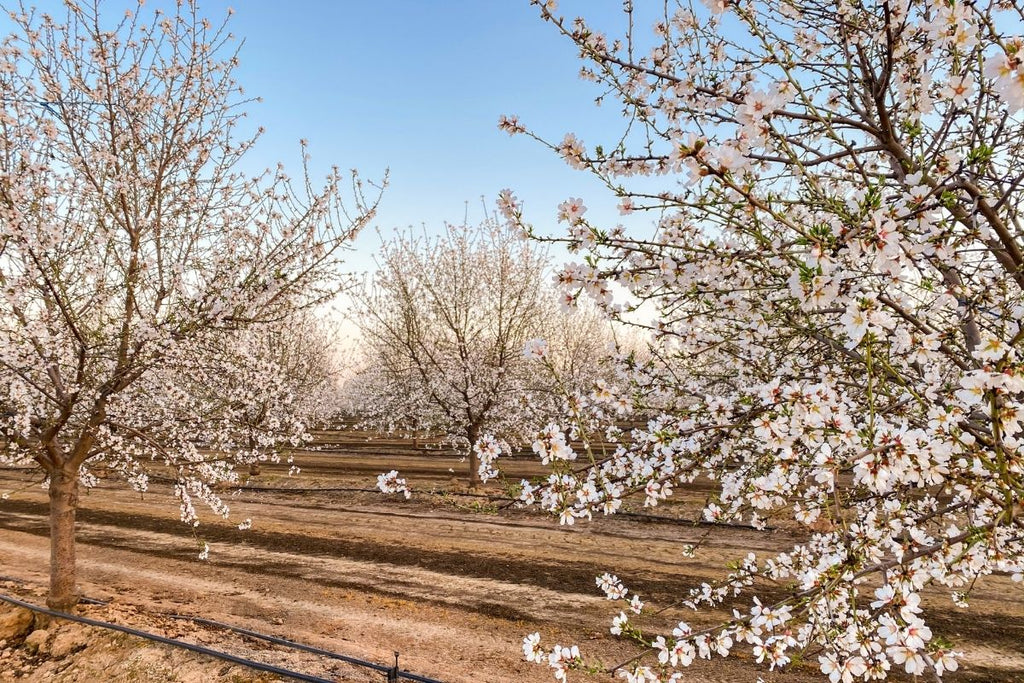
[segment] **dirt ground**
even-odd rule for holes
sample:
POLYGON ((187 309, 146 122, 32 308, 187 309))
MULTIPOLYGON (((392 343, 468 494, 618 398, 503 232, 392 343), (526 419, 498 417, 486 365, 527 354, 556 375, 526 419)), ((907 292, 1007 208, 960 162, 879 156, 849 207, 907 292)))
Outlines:
MULTIPOLYGON (((657 517, 616 516, 563 528, 542 513, 502 508, 502 501, 464 495, 451 478, 467 467, 449 454, 350 438, 336 439, 330 451, 297 454, 301 474, 288 478, 283 467, 268 466, 248 484, 272 490, 229 492, 230 521, 205 518, 195 531, 180 523, 168 489, 156 482, 144 497, 106 484, 83 496, 79 522, 79 584, 83 595, 109 604, 82 606, 82 615, 137 627, 331 680, 383 681, 385 675, 315 655, 291 651, 219 629, 167 617, 172 614, 205 617, 389 666, 399 652, 401 669, 446 681, 552 681, 550 670, 522 660, 521 637, 539 630, 545 643, 577 643, 584 653, 601 654, 605 667, 629 659, 636 651, 608 634, 609 620, 619 609, 599 595, 594 578, 609 570, 652 605, 667 606, 697 582, 721 577, 726 563, 751 551, 769 552, 792 544, 791 532, 696 526, 687 522, 707 491, 681 491, 671 507, 653 510, 657 517), (373 488, 377 472, 398 468, 418 492, 411 500, 356 490, 373 488), (682 557, 681 545, 704 540, 696 559, 682 557), (280 492, 282 487, 353 489, 316 492, 280 492), (210 543, 209 561, 197 561, 200 542, 210 543), (240 532, 235 525, 251 517, 253 528, 240 532)), ((41 649, 0 640, 0 680, 111 681, 228 681, 275 680, 272 676, 120 634, 51 622, 41 649)), ((1024 587, 994 576, 976 587, 969 611, 954 609, 947 596, 937 593, 927 598, 932 628, 966 653, 962 668, 949 681, 1024 681, 1024 587)), ((43 604, 48 568, 45 494, 25 472, 0 471, 0 490, 17 491, 0 505, 0 592, 43 604)), ((757 667, 747 652, 738 658, 696 663, 684 681, 824 681, 812 663, 774 674, 757 667)), ((664 614, 698 625, 716 616, 668 611, 664 614)), ((538 472, 532 462, 511 462, 512 478, 538 472)), ((569 680, 608 681, 611 675, 580 673, 569 680)), ((486 490, 500 496, 497 484, 486 490)))

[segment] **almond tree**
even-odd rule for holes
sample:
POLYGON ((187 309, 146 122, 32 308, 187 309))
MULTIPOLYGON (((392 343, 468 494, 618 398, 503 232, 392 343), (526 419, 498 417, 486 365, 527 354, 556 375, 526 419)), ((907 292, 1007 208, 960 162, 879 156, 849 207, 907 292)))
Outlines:
MULTIPOLYGON (((246 101, 232 74, 237 61, 226 26, 201 18, 192 2, 179 3, 173 14, 130 12, 112 21, 100 15, 100 3, 67 3, 61 20, 18 6, 9 11, 15 30, 0 46, 0 434, 6 444, 0 464, 36 464, 46 475, 50 501, 51 567, 49 606, 65 610, 76 604, 74 527, 82 475, 94 463, 123 476, 134 489, 145 490, 150 466, 172 475, 185 522, 195 523, 194 501, 228 514, 210 484, 235 480, 231 458, 220 453, 236 442, 227 421, 202 420, 193 379, 200 368, 249 362, 245 355, 210 357, 210 348, 223 348, 252 325, 269 325, 332 295, 343 282, 337 268, 342 249, 372 213, 355 181, 355 211, 347 213, 341 201, 345 179, 335 168, 318 187, 307 175, 295 183, 280 169, 250 178, 238 166, 257 139, 238 134, 246 101)), ((252 395, 238 394, 235 416, 243 416, 263 390, 265 373, 249 373, 252 395)))
POLYGON ((523 355, 524 344, 538 335, 554 312, 553 298, 544 286, 546 258, 542 251, 488 219, 477 226, 446 226, 445 232, 434 240, 400 235, 383 245, 378 260, 378 270, 360 298, 358 318, 368 366, 357 380, 360 410, 366 421, 384 429, 424 429, 439 431, 469 457, 469 483, 479 483, 477 452, 471 447, 487 432, 503 439, 519 440, 530 431, 531 397, 544 387, 536 383, 523 355))
MULTIPOLYGON (((780 669, 800 652, 833 681, 882 679, 895 669, 937 677, 958 667, 958 653, 929 626, 921 608, 922 590, 939 586, 963 607, 977 578, 996 573, 1020 581, 1024 572, 1024 456, 1021 438, 1024 415, 1024 230, 1020 218, 1024 164, 1024 40, 1020 36, 1024 5, 1011 1, 823 0, 664 2, 648 34, 629 1, 618 37, 558 15, 555 2, 536 2, 542 18, 579 47, 584 77, 601 84, 604 100, 617 99, 630 125, 622 137, 590 146, 571 133, 549 146, 570 165, 593 173, 618 195, 632 227, 602 225, 583 217, 583 206, 559 214, 569 227, 566 243, 588 256, 560 274, 570 294, 589 293, 613 316, 620 315, 606 294, 616 282, 655 314, 650 361, 628 363, 621 397, 655 416, 605 457, 559 448, 551 481, 538 488, 524 486, 523 498, 560 514, 563 522, 617 509, 625 495, 637 494, 650 506, 701 476, 722 484, 703 512, 707 520, 763 522, 772 515, 805 527, 804 542, 776 556, 747 555, 721 583, 697 586, 680 600, 692 608, 719 606, 751 591, 756 598, 728 623, 696 631, 681 620, 673 630, 644 629, 644 605, 612 575, 597 581, 609 598, 630 603, 613 622, 611 631, 633 639, 655 656, 619 667, 629 681, 669 681, 695 659, 749 647, 758 662, 780 669), (759 588, 782 585, 787 598, 757 601, 759 588), (656 228, 643 235, 634 219, 649 214, 656 228)), ((543 648, 536 633, 523 641, 526 657, 549 664, 561 678, 584 663, 577 648, 543 648)), ((505 191, 500 204, 510 224, 528 228, 515 196, 505 191)), ((538 452, 547 459, 564 433, 549 431, 538 440, 538 452)), ((582 395, 585 416, 602 418, 604 402, 582 395)), ((513 116, 500 122, 507 132, 535 136, 513 116)))

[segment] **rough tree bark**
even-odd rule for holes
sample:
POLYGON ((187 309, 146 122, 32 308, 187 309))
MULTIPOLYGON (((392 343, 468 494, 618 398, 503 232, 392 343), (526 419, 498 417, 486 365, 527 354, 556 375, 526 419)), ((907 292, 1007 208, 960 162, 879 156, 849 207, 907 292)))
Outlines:
POLYGON ((46 602, 49 608, 62 611, 69 611, 78 603, 79 597, 76 586, 75 528, 79 489, 79 478, 77 470, 69 471, 63 468, 57 468, 51 473, 49 490, 50 512, 50 535, 51 547, 49 595, 46 602))
POLYGON ((472 489, 481 485, 480 481, 478 455, 474 447, 480 436, 480 428, 476 425, 472 425, 467 428, 467 437, 469 441, 468 451, 469 471, 469 485, 472 489))

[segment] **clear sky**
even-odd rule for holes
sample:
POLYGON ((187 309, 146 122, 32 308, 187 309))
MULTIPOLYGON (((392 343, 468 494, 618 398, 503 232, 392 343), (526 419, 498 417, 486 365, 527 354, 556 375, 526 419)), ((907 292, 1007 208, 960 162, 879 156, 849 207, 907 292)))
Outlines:
MULTIPOLYGON (((500 114, 514 114, 549 140, 558 141, 569 130, 592 142, 613 140, 623 126, 615 107, 595 108, 596 85, 578 79, 579 62, 573 45, 542 20, 527 0, 289 0, 209 0, 200 6, 210 17, 220 17, 231 5, 233 31, 244 40, 238 78, 251 94, 263 97, 264 102, 250 106, 252 119, 268 131, 253 160, 263 166, 281 160, 294 169, 300 138, 308 138, 315 168, 326 169, 331 164, 358 169, 366 179, 380 178, 388 168, 391 177, 376 224, 385 234, 397 227, 426 225, 428 229, 463 220, 468 203, 470 220, 482 218, 481 196, 491 202, 507 186, 526 202, 529 216, 543 233, 561 232, 553 223, 557 204, 570 196, 585 196, 593 211, 616 221, 615 200, 592 177, 569 168, 551 151, 526 137, 511 137, 496 128, 500 114)), ((357 270, 372 266, 372 254, 380 240, 372 229, 360 238, 351 264, 357 270)), ((614 19, 622 8, 620 0, 561 3, 567 13, 579 8, 614 19)))

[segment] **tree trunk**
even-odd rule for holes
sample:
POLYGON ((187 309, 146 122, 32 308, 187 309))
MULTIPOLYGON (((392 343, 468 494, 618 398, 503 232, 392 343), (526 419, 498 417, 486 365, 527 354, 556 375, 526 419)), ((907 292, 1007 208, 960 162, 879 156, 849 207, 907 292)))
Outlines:
POLYGON ((250 433, 249 440, 249 444, 250 450, 257 459, 250 463, 249 468, 249 472, 250 476, 256 476, 260 475, 261 471, 260 465, 258 459, 255 455, 257 451, 256 448, 256 443, 255 436, 250 433))
POLYGON ((479 437, 479 429, 474 426, 467 429, 467 436, 469 440, 469 487, 478 487, 480 483, 478 455, 474 447, 479 437))
POLYGON ((78 501, 79 478, 77 470, 71 474, 58 468, 51 474, 49 490, 50 508, 50 536, 51 548, 50 571, 50 587, 46 605, 52 609, 69 612, 78 602, 80 597, 76 588, 75 526, 78 501))

